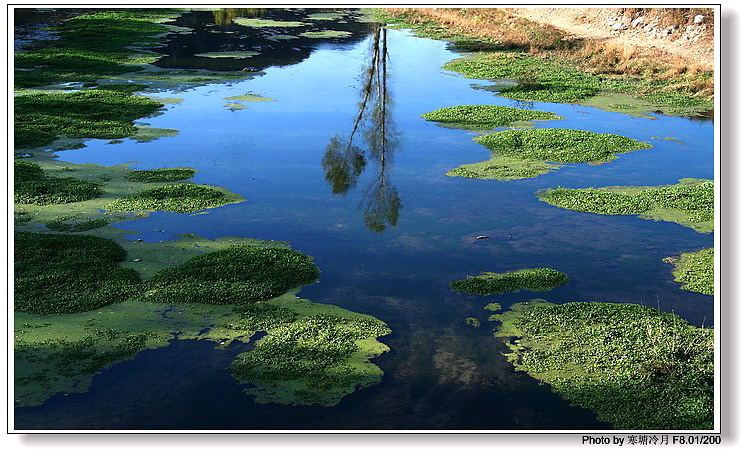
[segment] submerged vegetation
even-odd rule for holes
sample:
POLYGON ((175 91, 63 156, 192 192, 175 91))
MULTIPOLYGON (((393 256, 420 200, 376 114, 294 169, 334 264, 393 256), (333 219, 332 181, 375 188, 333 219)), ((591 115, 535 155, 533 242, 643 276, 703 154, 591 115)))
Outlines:
POLYGON ((682 179, 679 184, 650 187, 633 186, 577 189, 559 188, 539 192, 539 199, 555 206, 590 213, 614 215, 638 214, 641 218, 674 222, 703 233, 710 233, 713 229, 714 201, 714 184, 713 180, 697 179, 682 179))
POLYGON ((710 295, 714 294, 714 248, 708 248, 693 252, 682 253, 674 262, 675 266, 673 273, 675 281, 682 284, 681 289, 710 295))
POLYGON ((520 122, 542 120, 561 119, 553 113, 526 109, 513 108, 495 105, 463 105, 443 108, 423 114, 423 118, 429 121, 438 122, 442 125, 459 128, 487 130, 520 122))
POLYGON ((81 180, 71 177, 48 176, 38 164, 26 161, 14 161, 14 202, 22 204, 33 204, 40 205, 73 203, 96 198, 102 195, 101 184, 81 180))
POLYGON ((14 311, 42 314, 76 313, 91 310, 126 299, 137 291, 141 279, 135 270, 118 267, 117 262, 125 260, 126 252, 112 240, 87 235, 47 234, 16 232, 15 237, 15 288, 14 311))
MULTIPOLYGON (((470 276, 465 279, 451 282, 452 290, 473 294, 485 295, 510 292, 522 290, 539 291, 548 291, 558 286, 568 283, 568 278, 563 272, 548 268, 530 268, 501 273, 485 272, 478 276, 470 276)), ((497 307, 502 308, 497 304, 488 304, 493 308, 497 307)))
POLYGON ((501 323, 495 335, 500 338, 516 338, 505 342, 511 352, 507 355, 516 368, 548 384, 561 395, 577 405, 594 410, 602 421, 610 422, 618 429, 649 430, 711 429, 713 425, 713 397, 714 351, 713 330, 691 326, 681 318, 639 305, 590 302, 578 302, 556 305, 543 301, 515 304, 510 311, 497 315, 501 323))
POLYGON ((607 162, 615 159, 617 154, 651 147, 650 144, 614 134, 602 134, 579 130, 557 129, 524 129, 520 130, 507 130, 478 137, 476 141, 492 150, 492 157, 489 161, 463 165, 448 172, 447 176, 504 180, 537 177, 560 167, 557 163, 581 163, 586 162, 592 164, 607 162))

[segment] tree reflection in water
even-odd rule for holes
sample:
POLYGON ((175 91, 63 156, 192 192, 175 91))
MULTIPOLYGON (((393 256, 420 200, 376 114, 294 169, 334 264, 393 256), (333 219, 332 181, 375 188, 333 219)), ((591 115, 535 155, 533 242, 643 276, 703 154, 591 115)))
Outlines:
POLYGON ((232 24, 234 18, 252 18, 260 16, 266 12, 266 8, 220 8, 212 11, 214 23, 218 25, 228 25, 232 24))
POLYGON ((397 190, 390 181, 388 170, 389 164, 398 145, 397 134, 394 130, 392 118, 392 100, 388 92, 387 79, 387 30, 380 24, 373 24, 371 54, 363 71, 361 97, 357 116, 354 122, 351 133, 347 136, 337 135, 330 140, 322 161, 326 181, 330 184, 334 194, 344 195, 355 186, 367 163, 367 158, 376 165, 377 171, 370 183, 363 191, 363 197, 360 206, 364 208, 364 221, 368 228, 375 232, 383 232, 388 225, 396 226, 402 205, 397 190))

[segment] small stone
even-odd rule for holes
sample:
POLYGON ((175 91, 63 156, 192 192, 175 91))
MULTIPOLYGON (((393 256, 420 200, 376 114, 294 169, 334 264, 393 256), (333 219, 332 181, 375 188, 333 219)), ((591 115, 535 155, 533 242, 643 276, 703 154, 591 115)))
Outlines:
POLYGON ((704 20, 704 15, 696 15, 694 19, 694 24, 699 24, 703 22, 704 20))
POLYGON ((138 262, 143 261, 139 258, 137 258, 132 261, 134 262, 138 262))
POLYGON ((634 28, 639 26, 644 20, 642 17, 635 18, 632 22, 631 26, 634 28))
POLYGON ((476 236, 475 240, 481 240, 490 238, 489 236, 483 235, 478 235, 480 236, 476 236))

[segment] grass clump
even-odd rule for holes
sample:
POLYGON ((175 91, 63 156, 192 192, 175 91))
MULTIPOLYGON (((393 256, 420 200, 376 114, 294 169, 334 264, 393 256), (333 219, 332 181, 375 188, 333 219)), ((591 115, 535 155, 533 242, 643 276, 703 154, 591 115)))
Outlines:
POLYGON ((162 211, 182 213, 192 212, 224 205, 232 201, 222 190, 201 185, 187 184, 175 184, 143 190, 131 195, 119 198, 107 206, 107 209, 117 211, 162 211))
POLYGON ((16 149, 25 149, 34 148, 50 144, 59 137, 78 138, 117 139, 136 134, 137 129, 132 122, 157 110, 162 104, 149 98, 134 96, 127 92, 104 89, 92 89, 70 93, 33 94, 16 96, 14 100, 15 121, 14 125, 15 137, 14 144, 16 149))
POLYGON ((500 338, 516 338, 505 342, 511 352, 507 355, 516 368, 547 384, 572 403, 596 411, 600 420, 612 423, 616 429, 672 430, 711 429, 713 425, 714 342, 712 329, 694 327, 679 317, 639 305, 590 302, 578 302, 556 305, 541 300, 514 305, 511 311, 497 315, 502 322, 495 335, 500 338))
POLYGON ((146 183, 171 182, 189 179, 193 177, 197 171, 189 168, 158 168, 160 169, 146 170, 135 170, 126 174, 125 178, 131 181, 146 183))
POLYGON ((568 277, 563 272, 548 268, 531 268, 501 273, 485 272, 478 276, 470 276, 465 279, 451 282, 451 287, 454 291, 458 291, 473 294, 485 295, 510 292, 522 290, 541 291, 547 291, 568 282, 568 277))
POLYGON ((100 184, 81 180, 70 177, 56 177, 46 175, 38 164, 25 161, 14 161, 14 202, 22 204, 31 204, 42 205, 74 203, 100 197, 103 192, 100 184))
POLYGON ((539 199, 552 205, 563 208, 590 213, 616 215, 637 214, 646 219, 660 220, 678 223, 702 233, 710 233, 713 229, 714 203, 714 184, 713 180, 697 179, 682 179, 679 184, 650 187, 613 187, 577 189, 560 188, 540 191, 539 199))
POLYGON ((293 288, 313 283, 319 275, 319 271, 309 256, 289 248, 266 248, 251 246, 237 246, 194 257, 177 266, 166 268, 156 273, 149 283, 150 287, 142 299, 150 302, 167 303, 244 304, 270 299, 279 296, 293 288))
POLYGON ((84 312, 127 299, 137 291, 140 280, 139 275, 133 270, 119 267, 116 263, 125 260, 126 252, 112 240, 86 235, 48 234, 17 232, 15 236, 15 288, 14 307, 15 311, 42 314, 54 314, 84 312))
POLYGON ((675 281, 681 283, 681 289, 710 295, 714 295, 714 248, 708 248, 693 252, 682 253, 675 262, 675 267, 673 273, 675 281))
POLYGON ((514 123, 536 120, 543 120, 560 119, 560 117, 551 112, 547 112, 493 105, 463 105, 438 109, 434 111, 423 114, 423 118, 429 121, 433 121, 453 127, 469 129, 491 129, 502 126, 508 126, 514 123))
POLYGON ((466 325, 475 328, 480 328, 481 326, 481 321, 476 318, 472 317, 468 317, 464 320, 466 325))

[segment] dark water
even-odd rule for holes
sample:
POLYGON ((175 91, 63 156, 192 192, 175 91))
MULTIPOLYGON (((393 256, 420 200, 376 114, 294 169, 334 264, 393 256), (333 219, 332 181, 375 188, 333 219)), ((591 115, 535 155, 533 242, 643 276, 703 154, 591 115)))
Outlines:
MULTIPOLYGON (((199 169, 195 182, 222 185, 245 196, 249 202, 214 209, 200 215, 157 213, 146 219, 120 224, 137 238, 152 242, 191 232, 205 237, 240 236, 284 241, 314 257, 322 272, 319 283, 304 288, 298 296, 373 315, 387 322, 395 333, 381 339, 393 350, 374 360, 386 373, 381 383, 348 396, 335 408, 256 405, 225 370, 238 348, 216 351, 214 344, 191 341, 145 352, 96 376, 89 393, 56 396, 40 407, 16 409, 16 429, 607 429, 590 411, 574 407, 505 361, 486 321, 485 303, 498 301, 504 306, 536 296, 523 293, 483 297, 451 293, 448 282, 482 271, 504 271, 527 267, 549 266, 569 274, 571 283, 540 296, 553 302, 590 301, 639 303, 675 312, 695 324, 713 324, 713 297, 680 290, 661 258, 713 245, 713 238, 673 223, 647 221, 631 216, 603 216, 563 210, 538 201, 534 193, 541 188, 668 184, 685 177, 713 178, 713 122, 670 117, 637 118, 576 105, 541 103, 521 105, 563 115, 564 120, 544 122, 538 126, 616 133, 653 143, 652 149, 631 152, 603 166, 573 165, 535 179, 503 182, 446 177, 444 172, 461 164, 488 159, 489 152, 471 140, 471 132, 442 128, 420 118, 420 114, 441 107, 464 104, 519 105, 471 86, 482 83, 439 69, 456 55, 443 42, 413 37, 407 30, 379 30, 378 49, 386 41, 388 57, 380 83, 386 83, 388 96, 366 125, 356 139, 363 159, 347 166, 331 157, 330 138, 349 139, 369 75, 361 69, 371 62, 376 26, 354 23, 349 38, 300 42, 270 58, 242 60, 242 64, 264 69, 265 75, 246 81, 162 94, 186 99, 148 122, 151 126, 179 129, 179 135, 149 143, 89 141, 86 148, 61 153, 61 160, 109 165, 135 161, 137 168, 188 166, 199 169), (249 104, 246 110, 230 111, 223 98, 249 92, 276 100, 249 104), (484 327, 474 330, 463 323, 468 315, 481 319, 484 327), (489 235, 488 240, 474 241, 476 235, 489 235)), ((242 50, 234 37, 204 31, 176 36, 163 51, 168 54, 158 65, 188 68, 227 63, 192 56, 205 51, 242 50)), ((179 24, 231 30, 232 25, 209 26, 211 12, 194 12, 180 19, 179 24)))

